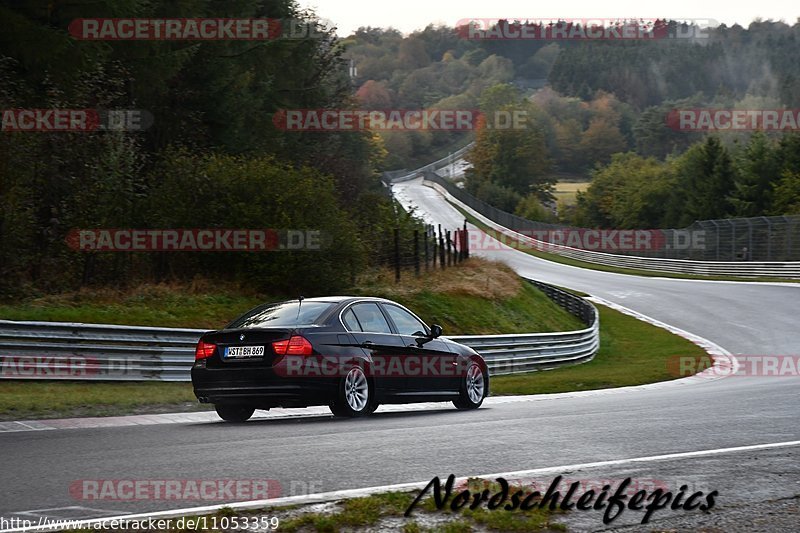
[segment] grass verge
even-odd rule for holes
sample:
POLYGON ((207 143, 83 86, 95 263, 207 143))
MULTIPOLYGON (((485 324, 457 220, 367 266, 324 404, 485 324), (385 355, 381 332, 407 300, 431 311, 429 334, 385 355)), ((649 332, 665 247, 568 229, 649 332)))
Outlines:
POLYGON ((443 326, 445 335, 522 333, 566 331, 585 328, 583 323, 554 303, 540 291, 517 276, 515 272, 504 264, 479 258, 472 258, 454 268, 430 270, 417 278, 410 274, 405 276, 399 284, 394 283, 393 272, 381 270, 364 277, 354 293, 383 297, 403 303, 428 323, 437 323, 443 326))
POLYGON ((582 181, 558 181, 553 192, 555 198, 557 202, 570 206, 576 204, 577 193, 585 191, 591 183, 590 181, 580 180, 582 181))
POLYGON ((0 380, 0 420, 14 420, 93 416, 110 416, 132 414, 147 414, 207 410, 212 407, 198 403, 190 383, 144 382, 129 383, 109 382, 76 382, 0 380))
POLYGON ((647 277, 655 277, 677 279, 687 279, 713 281, 800 283, 800 280, 785 278, 757 277, 711 276, 692 274, 684 274, 627 268, 608 266, 587 262, 566 257, 556 254, 533 249, 527 244, 506 235, 490 227, 454 203, 450 202, 452 206, 462 214, 468 222, 472 224, 491 237, 510 247, 539 258, 566 265, 599 271, 647 277))
POLYGON ((210 283, 203 282, 188 285, 170 284, 142 285, 127 291, 104 288, 86 288, 75 292, 39 297, 20 302, 0 304, 0 318, 8 320, 23 320, 94 323, 164 327, 181 327, 211 329, 218 329, 249 309, 271 299, 262 295, 245 293, 238 287, 214 286, 210 283))
POLYGON ((668 370, 668 362, 672 357, 681 356, 703 357, 707 353, 697 345, 668 331, 599 304, 601 345, 598 353, 592 361, 580 365, 546 371, 494 377, 491 382, 491 395, 510 395, 567 392, 638 385, 679 378, 668 370))
MULTIPOLYGON (((524 532, 529 531, 547 532, 564 531, 564 527, 553 519, 563 512, 537 508, 523 511, 518 509, 511 511, 500 508, 490 511, 483 505, 474 509, 469 509, 469 499, 461 509, 452 510, 449 505, 454 501, 451 497, 442 509, 437 510, 432 495, 420 501, 409 518, 403 514, 418 494, 411 492, 391 492, 327 503, 277 507, 248 511, 237 511, 230 508, 223 508, 213 514, 202 516, 190 516, 173 519, 169 531, 181 532, 192 531, 220 532, 234 530, 236 524, 261 525, 262 530, 275 530, 288 533, 303 532, 332 532, 401 531, 405 533, 441 532, 448 533, 491 530, 524 532)), ((465 487, 475 494, 487 489, 494 493, 500 488, 496 483, 488 483, 476 478, 465 487)), ((508 494, 520 491, 524 494, 529 494, 530 488, 511 486, 508 494)), ((453 490, 453 497, 464 488, 453 490)), ((99 533, 109 529, 93 529, 99 533)))
MULTIPOLYGON (((304 531, 333 532, 342 531, 372 531, 397 530, 406 533, 439 532, 466 532, 476 530, 514 531, 518 532, 533 531, 547 532, 554 531, 564 531, 564 527, 553 520, 560 511, 552 512, 548 508, 511 512, 501 508, 491 511, 483 505, 473 509, 469 508, 470 499, 462 509, 453 510, 450 506, 453 500, 447 501, 443 508, 437 510, 433 496, 421 500, 409 518, 403 514, 418 494, 411 492, 392 492, 340 501, 317 510, 309 506, 290 509, 286 518, 280 517, 284 513, 281 508, 269 509, 269 515, 279 517, 281 531, 293 532, 304 531)), ((487 488, 494 495, 499 489, 499 485, 475 478, 470 480, 466 488, 476 495, 487 488)), ((509 495, 519 490, 524 494, 530 489, 512 486, 509 490, 509 495)), ((453 496, 462 490, 453 490, 453 496)), ((256 511, 256 515, 265 513, 256 511)))

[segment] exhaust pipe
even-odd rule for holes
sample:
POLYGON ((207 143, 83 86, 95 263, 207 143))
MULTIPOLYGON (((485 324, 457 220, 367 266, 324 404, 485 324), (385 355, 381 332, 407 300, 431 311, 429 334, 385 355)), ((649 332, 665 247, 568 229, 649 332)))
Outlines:
POLYGON ((201 404, 205 404, 210 403, 208 397, 201 396, 197 398, 201 404))

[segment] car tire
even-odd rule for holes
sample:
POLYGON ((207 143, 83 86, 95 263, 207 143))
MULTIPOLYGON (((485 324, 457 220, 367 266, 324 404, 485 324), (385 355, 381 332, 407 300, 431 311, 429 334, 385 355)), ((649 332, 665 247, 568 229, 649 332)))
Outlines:
POLYGON ((485 370, 478 363, 473 361, 468 367, 463 378, 459 394, 459 398, 453 402, 456 408, 463 410, 476 409, 480 407, 486 395, 488 382, 485 370))
POLYGON ((218 415, 226 422, 241 423, 246 421, 253 415, 255 408, 242 405, 230 405, 216 404, 215 409, 218 415))
POLYGON ((370 415, 377 408, 377 404, 373 400, 373 388, 362 367, 354 365, 340 381, 338 386, 335 400, 330 404, 330 408, 335 417, 352 418, 370 415))

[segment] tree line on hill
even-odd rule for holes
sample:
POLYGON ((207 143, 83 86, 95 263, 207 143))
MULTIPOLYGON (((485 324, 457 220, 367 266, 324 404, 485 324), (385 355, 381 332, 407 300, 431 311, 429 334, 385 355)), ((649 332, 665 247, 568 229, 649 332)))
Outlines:
MULTIPOLYGON (((797 213, 795 134, 740 132, 714 136, 704 132, 681 131, 668 125, 667 116, 672 110, 693 108, 754 109, 800 108, 800 65, 793 59, 800 55, 800 24, 757 20, 745 28, 739 25, 711 28, 683 27, 683 34, 692 38, 615 41, 465 39, 458 28, 432 25, 406 36, 392 29, 362 28, 347 38, 346 55, 359 69, 355 81, 359 103, 364 107, 478 109, 490 118, 495 111, 522 110, 529 119, 525 131, 490 129, 480 120, 466 185, 473 194, 503 209, 551 221, 552 186, 561 177, 596 181, 574 207, 558 211, 562 222, 607 227, 668 227, 688 223, 695 219, 797 213)), ((379 133, 390 153, 385 163, 392 167, 411 166, 447 155, 447 151, 467 140, 463 134, 450 132, 379 133)))
POLYGON ((330 29, 317 28, 314 36, 258 42, 239 40, 195 41, 95 41, 74 39, 67 31, 72 20, 91 17, 118 18, 262 17, 298 21, 316 27, 314 13, 300 9, 294 0, 251 0, 233 3, 193 0, 178 3, 148 0, 102 0, 93 4, 2 1, 0 7, 5 32, 0 42, 0 110, 39 109, 144 110, 152 116, 152 125, 144 131, 48 132, 0 131, 0 295, 7 297, 100 284, 116 286, 147 280, 191 279, 201 276, 239 280, 273 294, 311 294, 338 290, 349 285, 357 273, 372 264, 373 253, 389 245, 386 238, 394 227, 417 224, 395 207, 380 186, 378 168, 386 154, 380 140, 369 131, 312 133, 282 131, 272 126, 272 117, 280 108, 354 108, 353 90, 340 44, 330 29), (182 252, 124 253, 76 252, 64 242, 72 230, 88 228, 216 228, 322 230, 328 244, 319 251, 192 253, 182 252))

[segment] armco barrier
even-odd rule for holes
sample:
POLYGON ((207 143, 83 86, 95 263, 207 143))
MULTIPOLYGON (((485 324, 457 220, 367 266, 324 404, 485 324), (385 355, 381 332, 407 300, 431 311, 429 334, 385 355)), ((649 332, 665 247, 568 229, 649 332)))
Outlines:
POLYGON ((800 278, 800 262, 727 262, 668 259, 614 254, 580 249, 546 242, 521 234, 502 225, 489 216, 490 208, 503 214, 503 212, 485 204, 436 174, 428 171, 423 173, 424 177, 423 183, 435 189, 448 200, 471 214, 493 229, 501 233, 516 245, 590 263, 614 267, 665 273, 711 276, 753 277, 800 278))
MULTIPOLYGON (((0 320, 0 379, 98 380, 133 381, 159 380, 164 381, 189 381, 196 342, 205 330, 86 324, 77 323, 21 322, 0 320)), ((472 347, 485 357, 492 373, 496 375, 552 368, 592 360, 599 346, 599 321, 596 309, 589 302, 554 287, 536 281, 532 282, 558 304, 585 322, 588 328, 571 332, 476 336, 455 336, 450 338, 472 347)))
POLYGON ((475 143, 471 143, 443 158, 423 167, 399 176, 393 177, 390 176, 391 183, 396 183, 411 180, 418 177, 423 173, 436 171, 463 158, 463 157, 472 147, 475 143))
POLYGON ((197 341, 205 330, 74 323, 36 322, 22 322, 1 320, 0 325, 0 379, 36 379, 141 381, 145 380, 188 381, 197 341))
POLYGON ((483 356, 493 375, 502 375, 550 369, 590 361, 596 354, 599 348, 599 318, 596 308, 587 301, 555 287, 536 281, 531 282, 556 303, 587 324, 587 329, 565 332, 510 335, 466 336, 452 336, 448 338, 471 347, 483 356))

